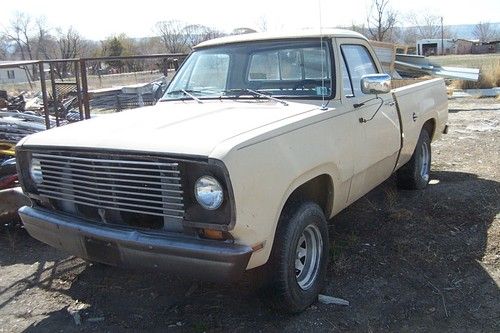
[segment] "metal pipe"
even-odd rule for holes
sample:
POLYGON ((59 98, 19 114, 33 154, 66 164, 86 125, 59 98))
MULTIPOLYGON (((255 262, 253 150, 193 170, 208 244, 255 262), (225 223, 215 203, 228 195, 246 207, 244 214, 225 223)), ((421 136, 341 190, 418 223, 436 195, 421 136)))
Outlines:
POLYGON ((46 85, 44 67, 44 63, 39 61, 40 86, 41 85, 42 98, 44 107, 44 112, 46 129, 50 129, 51 125, 50 123, 50 119, 48 107, 48 102, 47 93, 46 89, 47 89, 46 85))
POLYGON ((139 59, 143 59, 166 58, 182 58, 187 56, 189 54, 181 53, 174 53, 172 54, 159 54, 137 55, 124 56, 102 57, 96 57, 80 58, 60 59, 56 59, 44 60, 45 62, 50 63, 64 62, 81 61, 83 60, 88 61, 107 61, 120 60, 139 59))
POLYGON ((443 17, 441 17, 441 55, 442 55, 446 54, 444 52, 444 32, 443 21, 443 17))
POLYGON ((59 117, 58 110, 57 91, 55 81, 54 71, 53 64, 49 63, 50 76, 52 89, 53 106, 54 112, 56 119, 56 126, 59 127, 59 117))
POLYGON ((76 84, 77 96, 79 112, 80 120, 83 120, 84 118, 83 108, 82 97, 80 79, 80 71, 79 62, 75 60, 74 64, 74 68, 76 84))
POLYGON ((90 119, 90 113, 89 98, 88 91, 87 72, 86 63, 85 59, 80 59, 79 61, 80 65, 81 77, 81 84, 83 100, 84 113, 85 119, 90 119))

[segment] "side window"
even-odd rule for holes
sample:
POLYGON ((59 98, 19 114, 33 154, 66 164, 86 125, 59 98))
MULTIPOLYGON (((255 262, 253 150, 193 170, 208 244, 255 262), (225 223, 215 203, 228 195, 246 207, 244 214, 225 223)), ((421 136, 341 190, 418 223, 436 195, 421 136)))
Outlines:
POLYGON ((345 59, 342 55, 341 67, 343 84, 343 91, 345 96, 348 97, 353 97, 354 95, 350 77, 345 63, 345 59))
POLYGON ((350 76, 353 90, 354 88, 354 95, 357 96, 362 95, 360 84, 361 78, 363 75, 372 74, 376 74, 377 70, 372 58, 368 50, 364 46, 360 45, 350 45, 346 44, 341 46, 342 53, 346 61, 350 76))

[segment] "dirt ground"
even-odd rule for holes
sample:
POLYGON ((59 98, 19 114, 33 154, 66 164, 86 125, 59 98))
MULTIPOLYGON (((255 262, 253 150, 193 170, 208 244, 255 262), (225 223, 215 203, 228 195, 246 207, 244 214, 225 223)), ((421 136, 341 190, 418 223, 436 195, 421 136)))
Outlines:
POLYGON ((450 100, 450 133, 441 141, 433 144, 433 168, 431 185, 424 191, 398 191, 392 178, 331 220, 331 246, 328 280, 324 293, 350 301, 350 306, 315 304, 301 314, 293 316, 279 314, 270 309, 245 282, 227 285, 204 283, 170 275, 147 272, 135 272, 88 264, 81 260, 57 251, 29 237, 21 228, 4 228, 0 229, 0 332, 32 331, 63 332, 80 331, 168 330, 183 332, 224 331, 365 331, 418 331, 500 331, 500 101, 491 99, 450 100))

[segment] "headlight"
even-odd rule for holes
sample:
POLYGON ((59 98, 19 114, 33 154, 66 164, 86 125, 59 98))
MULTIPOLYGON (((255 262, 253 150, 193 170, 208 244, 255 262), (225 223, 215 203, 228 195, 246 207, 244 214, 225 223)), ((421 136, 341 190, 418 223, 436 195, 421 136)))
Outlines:
POLYGON ((196 199, 200 205, 204 208, 208 210, 214 210, 220 207, 223 201, 223 192, 222 187, 218 181, 214 178, 210 176, 202 176, 196 181, 195 186, 195 195, 196 199))
POLYGON ((30 175, 32 179, 35 184, 41 184, 43 180, 41 168, 40 160, 36 158, 32 158, 31 160, 30 167, 30 175))

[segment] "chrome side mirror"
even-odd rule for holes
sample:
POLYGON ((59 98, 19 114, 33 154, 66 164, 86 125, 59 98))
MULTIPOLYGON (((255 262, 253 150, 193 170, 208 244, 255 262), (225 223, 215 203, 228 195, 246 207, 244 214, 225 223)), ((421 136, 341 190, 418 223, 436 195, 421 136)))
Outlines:
POLYGON ((362 76, 360 84, 362 93, 367 94, 380 94, 389 93, 391 89, 391 77, 387 74, 371 74, 362 76))

